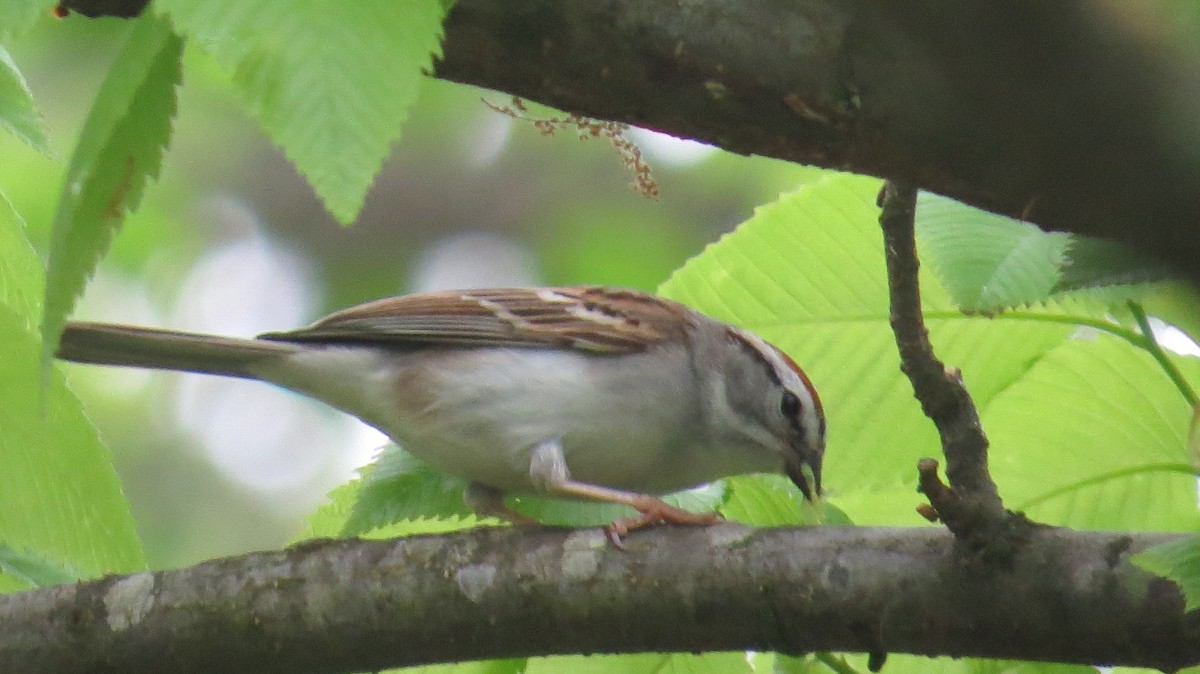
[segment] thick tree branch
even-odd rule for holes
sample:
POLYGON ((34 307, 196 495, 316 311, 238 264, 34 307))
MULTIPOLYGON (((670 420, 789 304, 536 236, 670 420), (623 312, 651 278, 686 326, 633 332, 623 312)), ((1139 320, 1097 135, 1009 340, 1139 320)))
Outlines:
POLYGON ((881 651, 1138 665, 1172 669, 1200 662, 1200 618, 1184 615, 1176 587, 1127 564, 1128 556, 1170 536, 1106 534, 1040 528, 1003 569, 962 559, 951 536, 940 529, 813 528, 809 529, 755 529, 727 524, 710 527, 656 529, 630 536, 627 552, 613 550, 600 531, 498 528, 390 541, 320 541, 285 550, 211 561, 190 568, 110 578, 0 597, 0 671, 65 674, 101 671, 150 672, 169 662, 172 672, 346 672, 449 660, 524 656, 538 654, 658 651, 765 650, 798 653, 816 650, 881 651))
MULTIPOLYGON (((434 68, 437 77, 501 90, 592 117, 622 121, 708 142, 732 151, 899 179, 971 204, 1035 222, 1047 228, 1113 238, 1161 257, 1200 283, 1200 199, 1200 98, 1194 95, 1200 75, 1200 53, 1191 42, 1197 26, 1178 27, 1189 16, 1170 0, 1137 4, 1084 0, 965 3, 948 0, 777 0, 750 4, 711 0, 677 3, 637 0, 458 0, 447 20, 443 60, 434 68)), ((140 11, 146 0, 68 0, 61 7, 90 15, 131 15, 140 11)))
POLYGON ((1200 53, 1182 40, 1193 33, 1178 29, 1178 5, 1089 1, 976 3, 920 0, 782 0, 747 4, 713 0, 679 3, 638 0, 458 0, 447 21, 444 57, 434 71, 438 77, 498 89, 592 117, 618 120, 712 143, 733 151, 889 177, 1055 229, 1114 238, 1156 254, 1200 280, 1200 152, 1200 97, 1195 96, 1200 53))

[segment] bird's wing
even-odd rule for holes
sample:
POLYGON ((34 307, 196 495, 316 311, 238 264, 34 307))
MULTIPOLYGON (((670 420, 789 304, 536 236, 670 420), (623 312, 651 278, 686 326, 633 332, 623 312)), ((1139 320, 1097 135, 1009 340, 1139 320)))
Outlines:
POLYGON ((303 329, 259 335, 261 339, 292 342, 331 342, 412 345, 458 344, 489 346, 568 348, 600 353, 634 353, 669 339, 677 338, 696 315, 681 304, 636 291, 593 286, 547 288, 509 288, 435 292, 382 299, 336 312, 303 329))

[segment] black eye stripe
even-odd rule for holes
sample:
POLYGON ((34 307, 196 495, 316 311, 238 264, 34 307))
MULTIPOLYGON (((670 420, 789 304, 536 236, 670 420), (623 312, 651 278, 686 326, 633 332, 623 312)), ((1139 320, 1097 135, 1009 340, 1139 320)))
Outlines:
POLYGON ((780 412, 787 420, 792 429, 807 439, 814 429, 806 428, 806 422, 815 417, 817 423, 816 436, 822 443, 825 436, 825 419, 820 399, 808 378, 795 362, 783 352, 754 336, 732 327, 727 327, 725 334, 727 339, 739 345, 749 354, 764 366, 766 374, 771 382, 784 390, 780 402, 780 412), (778 367, 792 372, 798 380, 805 397, 787 387, 778 367), (777 358, 779 362, 770 356, 764 350, 777 358), (810 404, 813 409, 805 409, 810 404))
POLYGON ((802 404, 798 396, 793 392, 789 390, 785 390, 782 395, 780 406, 781 412, 786 418, 794 424, 798 424, 798 417, 802 407, 802 404))

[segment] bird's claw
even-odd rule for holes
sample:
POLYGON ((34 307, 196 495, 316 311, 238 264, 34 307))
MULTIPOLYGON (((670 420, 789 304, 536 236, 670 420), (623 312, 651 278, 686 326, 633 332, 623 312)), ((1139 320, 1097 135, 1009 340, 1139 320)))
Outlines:
POLYGON ((625 550, 624 539, 631 531, 662 523, 691 526, 702 526, 714 524, 724 520, 718 512, 695 513, 667 504, 659 499, 648 496, 633 506, 640 512, 637 516, 615 520, 605 527, 605 532, 609 540, 617 549, 625 550))

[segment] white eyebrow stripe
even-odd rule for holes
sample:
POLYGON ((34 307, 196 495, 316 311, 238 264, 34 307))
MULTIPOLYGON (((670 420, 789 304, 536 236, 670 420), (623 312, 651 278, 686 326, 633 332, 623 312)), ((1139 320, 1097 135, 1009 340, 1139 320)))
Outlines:
POLYGON ((820 446, 824 440, 822 430, 823 426, 814 392, 804 377, 783 357, 778 349, 753 333, 739 328, 734 328, 737 336, 753 349, 772 370, 781 386, 797 395, 801 403, 801 422, 806 441, 813 446, 820 446))

